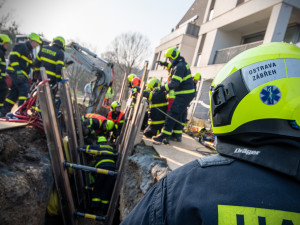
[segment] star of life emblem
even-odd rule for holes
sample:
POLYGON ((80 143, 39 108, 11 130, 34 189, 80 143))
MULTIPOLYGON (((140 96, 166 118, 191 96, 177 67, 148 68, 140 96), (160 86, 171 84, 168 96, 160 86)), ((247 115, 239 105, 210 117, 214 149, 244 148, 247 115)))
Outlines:
POLYGON ((260 98, 264 104, 269 105, 273 105, 277 104, 280 101, 281 97, 281 93, 278 87, 271 85, 270 85, 263 88, 260 93, 260 98))

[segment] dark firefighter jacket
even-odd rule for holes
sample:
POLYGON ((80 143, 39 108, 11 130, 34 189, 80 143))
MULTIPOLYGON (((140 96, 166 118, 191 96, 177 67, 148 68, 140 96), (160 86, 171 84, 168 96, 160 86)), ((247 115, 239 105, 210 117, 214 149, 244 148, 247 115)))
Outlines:
POLYGON ((165 92, 153 91, 144 91, 144 92, 143 96, 146 97, 149 102, 149 107, 148 124, 153 125, 165 124, 165 117, 167 116, 160 111, 167 112, 168 102, 165 92))
POLYGON ((64 53, 60 48, 55 45, 51 46, 43 46, 42 48, 37 55, 35 62, 34 60, 35 71, 39 71, 41 66, 42 67, 46 67, 45 68, 47 75, 51 80, 51 84, 55 84, 57 82, 61 81, 62 77, 61 76, 61 72, 64 67, 64 53))
POLYGON ((3 79, 5 79, 6 75, 5 73, 6 69, 6 65, 5 56, 6 49, 1 45, 0 46, 0 80, 3 79))
POLYGON ((23 74, 28 78, 29 78, 30 69, 33 64, 32 46, 31 45, 29 41, 28 41, 24 43, 17 44, 10 53, 9 58, 9 64, 7 68, 7 73, 11 74, 18 71, 22 71, 23 74))
MULTIPOLYGON (((88 150, 95 150, 108 153, 114 154, 117 152, 113 149, 114 148, 106 143, 100 143, 102 144, 87 145, 83 147, 85 148, 87 153, 90 151, 88 150)), ((117 157, 116 155, 98 155, 94 158, 96 158, 96 162, 94 166, 96 167, 100 167, 101 166, 100 164, 104 165, 106 164, 113 163, 115 164, 117 157)))
POLYGON ((175 91, 175 95, 178 96, 185 96, 188 94, 193 94, 193 96, 195 92, 194 85, 189 65, 186 63, 183 57, 178 57, 173 63, 171 71, 171 81, 164 86, 163 85, 162 90, 166 90, 168 91, 173 89, 175 91))
POLYGON ((85 113, 85 118, 89 120, 90 121, 88 127, 93 129, 96 133, 99 133, 103 131, 104 130, 105 130, 102 125, 103 125, 103 122, 107 120, 107 118, 101 115, 92 113, 87 113, 86 115, 85 113))
POLYGON ((227 154, 234 154, 236 159, 218 155, 197 159, 171 172, 152 188, 123 222, 122 225, 161 225, 166 224, 179 225, 183 224, 196 225, 215 225, 220 224, 225 225, 270 224, 291 225, 299 224, 300 218, 300 178, 299 163, 300 153, 298 140, 297 145, 278 145, 274 140, 273 145, 265 145, 264 150, 260 145, 250 148, 246 146, 221 144, 218 137, 217 149, 220 144, 221 151, 227 154), (285 157, 280 156, 285 151, 285 157))

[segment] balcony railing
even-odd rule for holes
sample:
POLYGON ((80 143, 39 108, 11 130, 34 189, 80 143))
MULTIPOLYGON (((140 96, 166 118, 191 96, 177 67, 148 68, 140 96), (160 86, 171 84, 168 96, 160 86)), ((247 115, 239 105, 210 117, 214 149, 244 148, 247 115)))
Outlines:
POLYGON ((164 37, 160 40, 160 44, 162 44, 171 40, 181 35, 186 34, 191 35, 197 38, 198 36, 199 31, 200 27, 196 25, 189 23, 185 25, 178 28, 168 35, 164 37))
POLYGON ((257 41, 259 42, 255 42, 247 44, 236 46, 228 48, 221 49, 217 51, 215 56, 213 64, 222 64, 226 63, 231 59, 240 53, 248 49, 259 46, 260 45, 264 42, 262 41, 257 41))

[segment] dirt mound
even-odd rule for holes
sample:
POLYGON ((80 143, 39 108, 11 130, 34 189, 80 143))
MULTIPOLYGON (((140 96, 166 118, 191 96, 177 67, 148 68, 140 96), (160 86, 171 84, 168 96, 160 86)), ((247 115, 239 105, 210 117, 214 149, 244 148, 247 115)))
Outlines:
POLYGON ((1 224, 11 225, 12 224, 27 224, 38 225, 43 224, 44 219, 49 196, 53 183, 53 179, 50 160, 49 158, 46 138, 43 132, 34 127, 28 126, 26 127, 18 128, 1 131, 0 136, 0 203, 0 218, 1 224))

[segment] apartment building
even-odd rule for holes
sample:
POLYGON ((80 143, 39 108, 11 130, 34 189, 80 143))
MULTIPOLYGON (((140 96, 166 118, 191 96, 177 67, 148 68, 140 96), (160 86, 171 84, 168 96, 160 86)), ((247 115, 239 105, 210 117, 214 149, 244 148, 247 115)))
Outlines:
POLYGON ((296 44, 300 46, 300 0, 196 0, 183 17, 172 33, 161 39, 160 45, 156 47, 151 69, 148 77, 158 77, 165 81, 168 75, 166 70, 154 63, 158 60, 164 61, 164 53, 167 48, 174 46, 178 47, 182 55, 190 65, 192 73, 199 72, 202 74, 202 81, 198 88, 197 96, 189 110, 189 115, 194 114, 195 117, 205 120, 209 120, 209 98, 208 93, 212 80, 225 63, 244 50, 255 47, 264 43, 275 42, 286 42, 296 44))

